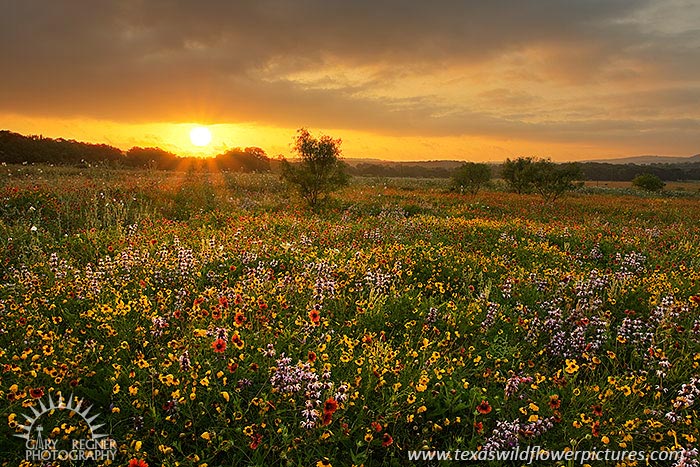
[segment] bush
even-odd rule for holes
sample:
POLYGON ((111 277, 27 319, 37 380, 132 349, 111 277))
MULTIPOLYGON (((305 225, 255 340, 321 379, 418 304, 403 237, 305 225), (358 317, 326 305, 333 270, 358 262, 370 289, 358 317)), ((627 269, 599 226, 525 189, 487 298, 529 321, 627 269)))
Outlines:
POLYGON ((659 191, 663 189, 666 184, 657 176, 649 173, 645 173, 637 176, 633 179, 632 184, 635 187, 646 191, 653 192, 659 191))
POLYGON ((520 194, 532 192, 533 187, 532 183, 534 159, 531 157, 521 157, 514 160, 506 159, 501 170, 502 176, 511 191, 520 194))
POLYGON ((547 203, 555 200, 565 192, 576 188, 575 180, 581 177, 580 167, 576 164, 557 164, 548 159, 535 159, 531 157, 521 157, 515 160, 506 159, 502 169, 502 176, 511 190, 517 193, 529 193, 534 191, 541 195, 547 203))
POLYGON ((468 162, 459 167, 453 177, 453 188, 473 194, 475 194, 491 180, 491 170, 490 166, 484 163, 478 163, 468 162))
POLYGON ((549 160, 540 160, 533 163, 532 178, 532 183, 535 190, 538 193, 544 198, 545 202, 553 202, 565 192, 573 190, 577 187, 574 183, 576 179, 580 178, 581 174, 579 166, 575 164, 556 164, 549 160))

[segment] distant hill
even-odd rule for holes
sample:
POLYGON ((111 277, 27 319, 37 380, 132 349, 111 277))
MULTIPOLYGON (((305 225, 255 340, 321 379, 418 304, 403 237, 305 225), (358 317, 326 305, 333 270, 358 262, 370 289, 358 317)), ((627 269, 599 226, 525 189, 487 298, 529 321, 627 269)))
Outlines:
POLYGON ((640 165, 663 164, 673 164, 696 163, 700 162, 700 153, 689 157, 670 156, 648 155, 635 156, 619 158, 605 159, 599 159, 584 161, 586 162, 590 162, 616 164, 635 164, 640 165))

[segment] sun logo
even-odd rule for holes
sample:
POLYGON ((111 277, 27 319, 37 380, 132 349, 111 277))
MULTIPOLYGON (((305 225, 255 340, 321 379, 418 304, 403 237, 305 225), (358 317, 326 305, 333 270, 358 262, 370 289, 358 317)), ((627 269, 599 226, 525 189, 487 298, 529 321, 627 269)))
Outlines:
POLYGON ((56 402, 50 394, 46 405, 41 399, 38 407, 31 407, 32 415, 24 414, 25 422, 16 426, 23 431, 13 436, 25 439, 26 454, 24 459, 38 461, 61 460, 98 460, 115 459, 117 443, 106 434, 98 432, 99 428, 103 427, 104 423, 95 423, 100 414, 90 415, 91 406, 84 406, 84 400, 77 399, 72 394, 67 401, 59 394, 56 402), (42 436, 44 428, 38 421, 44 416, 49 417, 57 411, 67 412, 69 416, 78 416, 83 420, 89 433, 89 438, 81 439, 72 439, 69 446, 59 446, 57 439, 42 436))

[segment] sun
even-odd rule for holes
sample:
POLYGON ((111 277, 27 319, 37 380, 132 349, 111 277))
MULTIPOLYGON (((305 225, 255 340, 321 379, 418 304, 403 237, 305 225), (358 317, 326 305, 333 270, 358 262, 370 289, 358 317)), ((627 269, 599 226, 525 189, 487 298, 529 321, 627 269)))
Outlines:
POLYGON ((212 136, 210 130, 207 128, 202 126, 198 126, 193 128, 190 132, 190 139, 193 145, 200 147, 206 146, 211 142, 212 136))

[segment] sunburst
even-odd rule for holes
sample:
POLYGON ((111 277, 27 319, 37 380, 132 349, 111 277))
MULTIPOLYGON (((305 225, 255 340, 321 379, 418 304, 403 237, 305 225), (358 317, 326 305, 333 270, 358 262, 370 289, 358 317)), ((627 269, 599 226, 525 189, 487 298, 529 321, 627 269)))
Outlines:
POLYGON ((54 401, 50 394, 48 397, 48 405, 45 405, 43 401, 39 399, 39 408, 32 406, 31 409, 33 416, 22 414, 26 420, 25 424, 16 425, 23 430, 23 434, 13 434, 15 436, 29 441, 32 430, 36 421, 45 414, 54 410, 66 410, 76 414, 82 418, 87 425, 91 434, 92 439, 98 439, 107 437, 107 434, 97 433, 97 429, 105 425, 103 423, 93 425, 93 422, 98 418, 100 414, 89 415, 92 406, 82 407, 83 400, 76 399, 72 393, 67 403, 61 394, 58 397, 58 402, 54 401))

